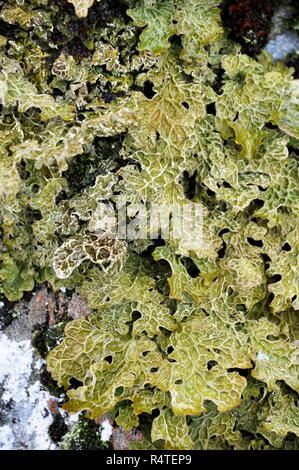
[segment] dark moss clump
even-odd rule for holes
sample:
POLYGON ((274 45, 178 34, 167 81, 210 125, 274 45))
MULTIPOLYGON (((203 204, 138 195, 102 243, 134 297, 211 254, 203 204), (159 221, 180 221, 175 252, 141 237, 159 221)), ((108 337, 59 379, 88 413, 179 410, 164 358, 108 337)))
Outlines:
POLYGON ((42 358, 45 358, 47 353, 45 342, 44 333, 44 327, 41 325, 35 325, 33 328, 31 341, 32 345, 42 358))
POLYGON ((71 319, 66 319, 52 326, 46 330, 45 335, 45 342, 47 349, 47 353, 55 347, 63 340, 64 336, 64 330, 66 325, 70 320, 71 319))
POLYGON ((115 170, 119 167, 118 160, 123 138, 121 135, 116 137, 102 138, 96 138, 93 144, 92 152, 88 154, 83 154, 73 157, 68 163, 68 170, 62 174, 68 180, 70 191, 69 197, 71 197, 88 187, 93 186, 98 175, 107 173, 115 170))
POLYGON ((85 57, 88 57, 91 53, 91 52, 83 43, 79 41, 76 38, 68 42, 68 44, 64 47, 63 48, 61 52, 65 55, 70 55, 74 57, 76 59, 81 59, 85 57))
MULTIPOLYGON (((295 68, 294 69, 294 78, 297 79, 299 78, 299 55, 295 53, 288 55, 285 61, 286 65, 289 67, 295 68)), ((298 21, 299 23, 299 20, 298 21)))
POLYGON ((283 443, 283 450, 299 450, 299 439, 296 435, 292 433, 288 433, 288 434, 284 440, 283 443))
POLYGON ((291 4, 292 10, 292 15, 290 15, 290 17, 286 22, 288 27, 292 29, 299 34, 299 4, 297 0, 293 0, 291 4))
MULTIPOLYGON (((70 320, 70 318, 66 317, 58 323, 49 327, 48 322, 41 324, 36 324, 33 328, 31 341, 32 345, 41 357, 45 359, 50 350, 51 350, 61 342, 64 336, 64 330, 66 325, 70 320)), ((65 401, 66 397, 64 389, 58 386, 57 382, 53 379, 44 365, 40 373, 39 379, 43 387, 53 396, 60 398, 61 402, 65 401)))
POLYGON ((79 417, 78 422, 74 426, 72 430, 65 436, 61 444, 61 448, 64 450, 87 450, 112 449, 111 444, 101 441, 101 426, 97 425, 94 421, 86 417, 84 413, 79 417))
POLYGON ((15 304, 16 303, 8 301, 4 295, 0 294, 0 305, 2 305, 0 308, 0 330, 1 330, 9 326, 12 322, 14 318, 13 313, 13 308, 15 304))
POLYGON ((288 146, 288 149, 290 153, 294 153, 292 154, 296 157, 295 158, 299 159, 299 143, 298 139, 294 138, 290 138, 288 146))
POLYGON ((71 319, 67 318, 52 326, 50 328, 47 323, 40 325, 35 325, 33 329, 32 336, 32 344, 42 358, 45 358, 51 349, 58 345, 62 340, 64 336, 64 329, 66 325, 71 319))
POLYGON ((62 341, 65 324, 65 322, 61 322, 55 325, 50 328, 46 325, 35 325, 33 329, 32 336, 32 345, 37 351, 43 359, 47 356, 48 352, 56 346, 62 341))
POLYGON ((53 30, 48 33, 49 42, 55 45, 62 46, 61 52, 67 55, 72 55, 75 59, 80 59, 89 55, 92 52, 84 46, 84 42, 96 36, 96 31, 100 32, 100 30, 115 19, 120 18, 127 24, 130 20, 126 13, 128 6, 125 1, 111 2, 108 0, 101 0, 101 2, 96 2, 90 7, 86 18, 77 18, 74 7, 66 0, 54 0, 58 8, 57 14, 53 16, 53 24, 57 25, 53 30))
POLYGON ((89 154, 82 154, 76 156, 69 161, 68 165, 68 169, 63 176, 69 181, 70 185, 70 197, 78 193, 87 187, 92 186, 95 182, 96 178, 99 173, 98 166, 95 158, 90 156, 89 154))
MULTIPOLYGON (((33 329, 31 343, 38 353, 42 358, 46 358, 48 352, 56 346, 62 339, 66 321, 60 323, 49 328, 47 322, 42 325, 35 325, 33 329)), ((65 402, 66 398, 65 392, 63 388, 58 386, 57 382, 52 378, 50 373, 47 370, 45 364, 41 370, 39 377, 41 383, 45 390, 47 390, 51 395, 59 398, 65 402)))
POLYGON ((63 437, 67 432, 68 428, 64 421, 63 417, 59 414, 53 414, 53 421, 49 427, 48 429, 48 433, 51 438, 53 442, 57 443, 61 441, 63 437))
MULTIPOLYGON (((21 30, 20 28, 19 28, 15 25, 11 25, 0 19, 0 27, 1 35, 5 36, 8 40, 15 40, 21 30)), ((1 7, 0 10, 1 12, 1 7)))
POLYGON ((238 42, 242 45, 242 52, 246 53, 251 56, 257 55, 266 44, 270 29, 273 12, 272 3, 268 0, 223 0, 220 6, 221 8, 221 16, 224 26, 228 29, 230 38, 238 42))
MULTIPOLYGON (((11 411, 13 407, 13 401, 11 398, 8 402, 4 400, 0 399, 0 426, 2 426, 6 424, 7 422, 7 417, 11 415, 11 411)), ((0 384, 0 396, 2 396, 5 390, 3 384, 0 384)))
POLYGON ((57 382, 53 379, 51 375, 47 370, 45 365, 44 365, 40 373, 39 378, 40 382, 44 389, 48 391, 52 396, 59 398, 63 401, 66 401, 66 396, 65 392, 63 388, 58 386, 57 382))

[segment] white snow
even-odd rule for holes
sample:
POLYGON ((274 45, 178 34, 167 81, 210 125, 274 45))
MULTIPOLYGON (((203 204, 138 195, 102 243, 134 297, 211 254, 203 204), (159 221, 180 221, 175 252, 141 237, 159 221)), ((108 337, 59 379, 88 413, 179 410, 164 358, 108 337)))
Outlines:
POLYGON ((60 412, 63 417, 66 424, 70 427, 77 422, 81 413, 81 411, 74 413, 69 413, 65 410, 61 410, 60 412))
POLYGON ((104 442, 108 441, 110 439, 113 429, 113 427, 107 419, 103 421, 101 425, 102 429, 101 436, 101 440, 104 442))
POLYGON ((47 401, 51 397, 48 392, 42 390, 40 383, 32 380, 32 373, 34 368, 39 369, 43 363, 40 359, 35 363, 34 353, 29 340, 19 341, 15 341, 8 338, 4 333, 0 333, 0 381, 4 390, 0 397, 5 415, 5 405, 10 404, 6 418, 6 423, 0 427, 0 450, 9 449, 15 450, 20 449, 40 450, 53 449, 53 445, 48 434, 48 428, 52 421, 52 417, 47 408, 47 401))
POLYGON ((15 439, 13 433, 11 429, 8 425, 5 425, 0 427, 0 450, 10 450, 13 448, 13 444, 15 439))
POLYGON ((265 48, 269 53, 273 56, 274 60, 278 60, 282 59, 292 52, 299 52, 299 36, 294 33, 290 31, 286 32, 278 35, 274 38, 269 41, 265 48))

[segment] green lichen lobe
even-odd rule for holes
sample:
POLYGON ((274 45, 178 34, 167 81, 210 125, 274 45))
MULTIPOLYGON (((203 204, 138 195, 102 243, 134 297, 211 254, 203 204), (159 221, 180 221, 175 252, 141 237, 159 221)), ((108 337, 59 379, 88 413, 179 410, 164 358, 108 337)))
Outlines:
POLYGON ((148 420, 151 424, 144 441, 132 444, 135 448, 190 449, 258 449, 292 448, 298 445, 298 306, 299 292, 298 197, 299 83, 292 70, 264 53, 254 59, 240 52, 240 47, 226 38, 216 1, 148 0, 121 2, 118 9, 111 1, 42 1, 16 2, 12 0, 0 9, 4 40, 0 38, 0 95, 2 107, 0 119, 0 265, 1 295, 14 302, 38 283, 48 282, 54 290, 74 290, 86 298, 92 313, 33 333, 42 355, 47 355, 47 369, 69 397, 63 407, 70 412, 88 411, 62 440, 62 448, 79 450, 103 447, 98 429, 92 420, 110 411, 126 431, 148 420), (155 227, 147 228, 141 240, 131 241, 107 237, 116 226, 111 218, 105 226, 101 210, 106 203, 111 209, 125 203, 129 209, 126 222, 133 222, 137 212, 146 214, 152 204, 166 211, 171 207, 200 209, 202 216, 202 236, 195 239, 188 223, 183 241, 173 235, 152 239, 155 227))

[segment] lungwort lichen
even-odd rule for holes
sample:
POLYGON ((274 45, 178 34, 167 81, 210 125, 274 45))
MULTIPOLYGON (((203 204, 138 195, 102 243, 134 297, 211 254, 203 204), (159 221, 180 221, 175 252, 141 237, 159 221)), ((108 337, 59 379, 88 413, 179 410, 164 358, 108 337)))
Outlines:
POLYGON ((239 45, 228 39, 216 0, 98 0, 56 0, 0 1, 0 97, 1 101, 0 142, 0 265, 1 293, 10 301, 18 300, 37 283, 48 282, 54 290, 69 288, 87 298, 92 314, 67 323, 64 340, 48 354, 47 368, 59 385, 69 390, 65 410, 74 411, 86 410, 92 419, 110 411, 127 431, 146 421, 150 427, 145 440, 131 445, 139 448, 190 449, 291 449, 299 447, 298 379, 299 243, 299 81, 293 78, 293 71, 264 52, 255 58, 242 53, 239 45), (153 237, 155 226, 143 231, 141 214, 147 214, 150 207, 181 208, 189 204, 202 212, 201 238, 194 238, 191 225, 186 224, 184 240, 170 235, 153 237), (143 235, 132 239, 110 237, 117 222, 101 210, 127 206, 125 223, 138 228, 143 235), (70 387, 75 378, 78 388, 70 387))

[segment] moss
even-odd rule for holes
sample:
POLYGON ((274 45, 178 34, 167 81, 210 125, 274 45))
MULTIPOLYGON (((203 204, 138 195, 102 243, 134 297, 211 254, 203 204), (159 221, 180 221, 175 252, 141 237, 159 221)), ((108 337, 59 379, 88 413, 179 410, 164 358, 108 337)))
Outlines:
POLYGON ((64 331, 65 327, 69 320, 64 320, 48 328, 45 332, 45 344, 48 352, 58 345, 63 339, 64 335, 64 331))
POLYGON ((52 378, 50 373, 47 370, 45 366, 43 366, 41 371, 39 377, 40 382, 44 389, 48 391, 51 395, 52 396, 59 398, 63 401, 66 400, 66 396, 65 392, 63 388, 58 386, 56 381, 52 378))
MULTIPOLYGON (((63 335, 65 326, 68 321, 67 319, 55 325, 50 327, 47 323, 35 325, 33 329, 31 342, 33 346, 39 355, 43 358, 47 357, 48 352, 61 342, 63 335)), ((42 385, 51 395, 59 398, 64 401, 66 398, 65 392, 63 388, 58 386, 56 381, 52 378, 51 374, 47 371, 46 366, 43 366, 40 374, 39 379, 42 385)))
POLYGON ((68 170, 63 175, 67 180, 69 184, 69 197, 71 197, 94 184, 98 175, 107 173, 110 171, 116 170, 119 166, 119 153, 123 138, 122 136, 115 136, 117 137, 100 138, 96 138, 93 143, 89 152, 71 158, 68 163, 68 170))
POLYGON ((259 53, 266 43, 270 29, 271 21, 273 13, 273 9, 270 0, 248 0, 244 1, 236 0, 224 0, 221 4, 223 24, 228 28, 230 37, 239 42, 242 46, 242 51, 250 55, 254 56, 259 53))
POLYGON ((61 441, 63 437, 67 432, 68 428, 63 418, 60 414, 54 414, 53 417, 53 421, 51 425, 49 426, 48 431, 49 435, 51 438, 53 442, 57 443, 61 441))
POLYGON ((285 62, 286 65, 290 67, 294 68, 294 78, 298 79, 299 77, 299 54, 294 52, 286 57, 285 62))
POLYGON ((14 318, 13 311, 14 302, 9 302, 4 295, 0 294, 0 305, 4 304, 3 305, 0 309, 0 330, 4 329, 5 328, 11 324, 14 318))
MULTIPOLYGON (((240 419, 230 411, 244 402, 244 395, 250 376, 265 383, 271 393, 280 378, 298 391, 298 373, 293 362, 297 325, 293 311, 298 310, 298 137, 298 83, 292 78, 292 71, 263 53, 254 59, 245 54, 256 55, 267 39, 272 12, 269 0, 225 0, 222 4, 222 18, 230 34, 241 46, 227 39, 215 0, 144 0, 121 2, 106 0, 94 3, 87 14, 88 0, 81 1, 87 18, 76 17, 73 6, 66 0, 21 2, 12 0, 5 5, 6 36, 2 36, 2 109, 0 149, 0 207, 1 211, 0 260, 1 291, 12 301, 33 290, 36 282, 48 282, 53 288, 79 292, 94 312, 70 322, 63 310, 66 297, 52 296, 48 303, 49 321, 34 328, 32 343, 48 364, 41 372, 41 384, 62 402, 67 398, 50 375, 69 392, 64 408, 72 413, 89 409, 66 435, 66 424, 58 414, 48 432, 55 442, 62 442, 62 449, 83 450, 109 448, 101 440, 100 426, 88 418, 98 418, 114 409, 117 424, 127 430, 141 426, 147 439, 160 442, 165 450, 200 447, 256 448, 255 435, 280 447, 282 435, 299 432, 292 420, 296 404, 288 390, 267 404, 250 435, 246 406, 240 419), (143 235, 142 224, 152 208, 160 207, 172 215, 173 228, 177 225, 174 210, 192 207, 203 215, 200 234, 186 221, 183 238, 161 233, 157 241, 155 227, 149 227, 143 235), (104 209, 126 206, 129 229, 137 223, 141 240, 110 240, 116 222, 104 209), (190 415, 211 419, 205 426, 212 432, 210 442, 197 433, 201 442, 189 441, 190 415), (208 418, 205 404, 210 399, 216 408, 208 418), (16 23, 16 37, 11 42, 9 23, 16 23), (285 426, 279 406, 288 413, 289 423, 285 426), (225 428, 225 442, 213 436, 225 428), (42 20, 37 26, 36 5, 42 20)), ((248 390, 250 405, 261 405, 248 390)))
POLYGON ((64 450, 98 450, 100 449, 107 450, 112 448, 111 444, 101 441, 101 427, 91 420, 86 417, 84 413, 80 415, 77 423, 73 427, 70 432, 65 435, 60 447, 64 450))
POLYGON ((297 1, 293 1, 291 5, 293 12, 292 10, 292 15, 290 15, 290 19, 289 17, 287 21, 287 26, 292 29, 296 32, 299 33, 299 5, 297 1))
POLYGON ((64 329, 66 324, 71 320, 67 318, 54 325, 50 326, 46 323, 42 325, 35 325, 33 329, 32 338, 32 344, 42 358, 45 358, 49 351, 58 345, 62 340, 64 336, 64 329))

